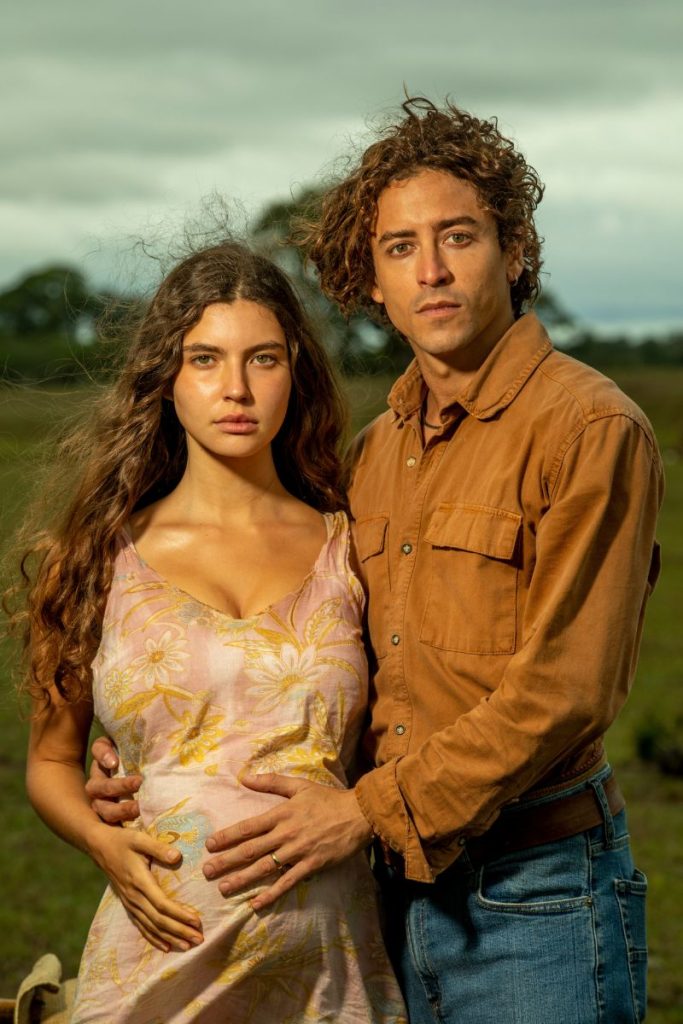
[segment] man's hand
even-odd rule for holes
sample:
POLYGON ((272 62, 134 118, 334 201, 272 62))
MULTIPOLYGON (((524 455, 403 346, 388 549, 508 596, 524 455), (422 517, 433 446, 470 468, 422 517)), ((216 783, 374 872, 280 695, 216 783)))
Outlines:
POLYGON ((110 777, 112 771, 116 771, 119 765, 119 758, 113 745, 107 737, 99 737, 92 745, 91 751, 93 759, 90 769, 90 776, 85 788, 86 793, 96 814, 106 823, 117 825, 125 821, 135 820, 139 814, 139 807, 137 801, 131 798, 139 789, 142 782, 142 776, 110 777))
POLYGON ((218 887, 225 896, 278 872, 280 878, 251 901, 254 909, 259 910, 272 904, 300 881, 312 874, 348 858, 370 843, 373 831, 362 812, 353 791, 335 789, 315 783, 275 774, 245 776, 241 782, 250 789, 279 795, 289 798, 272 810, 215 833, 207 839, 206 846, 210 853, 224 852, 207 860, 203 870, 207 879, 228 876, 218 887))

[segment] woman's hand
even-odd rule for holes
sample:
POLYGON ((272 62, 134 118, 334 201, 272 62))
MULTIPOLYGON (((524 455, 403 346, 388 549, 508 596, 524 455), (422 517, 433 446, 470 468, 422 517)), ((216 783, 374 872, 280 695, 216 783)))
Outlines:
POLYGON ((88 842, 89 852, 93 859, 106 874, 133 922, 146 940, 163 952, 187 950, 203 941, 201 919, 194 909, 167 897, 149 869, 153 860, 168 868, 176 867, 181 859, 181 853, 144 832, 129 828, 113 828, 107 825, 98 824, 88 842))
POLYGON ((125 776, 118 776, 111 774, 118 770, 120 761, 116 749, 108 737, 101 736, 94 741, 91 748, 92 758, 89 778, 84 788, 93 810, 107 824, 121 824, 126 821, 135 820, 139 814, 139 807, 136 796, 142 782, 141 775, 125 776))

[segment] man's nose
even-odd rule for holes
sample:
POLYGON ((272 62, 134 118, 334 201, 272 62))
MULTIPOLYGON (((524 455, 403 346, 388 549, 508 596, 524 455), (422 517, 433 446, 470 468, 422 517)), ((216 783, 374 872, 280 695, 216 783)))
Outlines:
POLYGON ((433 287, 448 283, 452 278, 452 274, 444 259, 439 246, 435 246, 421 250, 418 265, 418 280, 420 284, 433 287))

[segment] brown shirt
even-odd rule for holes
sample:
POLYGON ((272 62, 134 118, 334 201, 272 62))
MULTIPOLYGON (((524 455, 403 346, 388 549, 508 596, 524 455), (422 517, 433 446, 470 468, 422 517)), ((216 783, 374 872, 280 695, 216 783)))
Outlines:
POLYGON ((441 410, 443 426, 423 447, 418 417, 426 388, 415 362, 396 383, 389 398, 391 409, 374 421, 358 439, 351 502, 356 521, 358 556, 368 590, 368 625, 375 666, 368 745, 378 767, 360 779, 355 792, 376 833, 405 858, 406 877, 427 882, 459 856, 464 838, 486 832, 504 806, 524 794, 560 791, 604 763, 603 735, 623 704, 635 669, 645 604, 660 569, 654 531, 663 488, 661 462, 651 428, 641 411, 607 377, 553 349, 544 328, 532 313, 515 322, 487 359, 468 388, 441 410))

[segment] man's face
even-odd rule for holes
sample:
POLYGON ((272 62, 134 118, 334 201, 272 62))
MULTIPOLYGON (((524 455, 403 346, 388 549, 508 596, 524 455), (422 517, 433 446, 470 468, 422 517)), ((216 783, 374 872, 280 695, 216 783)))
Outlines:
POLYGON ((482 208, 472 185, 445 172, 425 168, 409 179, 393 182, 378 196, 376 224, 371 242, 375 274, 372 298, 383 305, 394 326, 406 337, 418 359, 472 368, 479 364, 514 320, 509 288, 523 268, 520 250, 501 251, 496 223, 492 215, 482 208))

